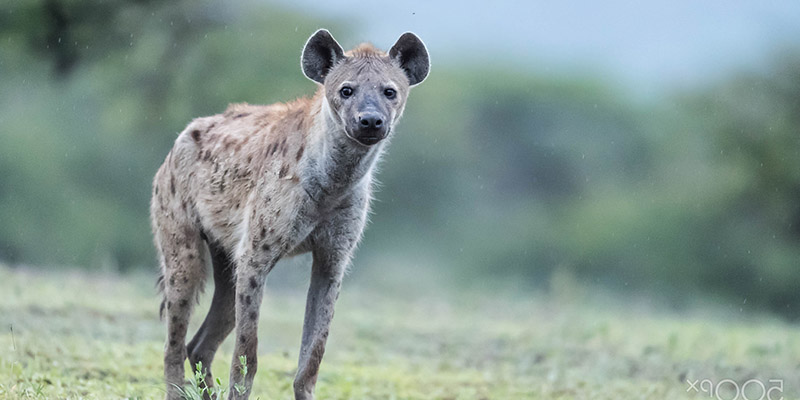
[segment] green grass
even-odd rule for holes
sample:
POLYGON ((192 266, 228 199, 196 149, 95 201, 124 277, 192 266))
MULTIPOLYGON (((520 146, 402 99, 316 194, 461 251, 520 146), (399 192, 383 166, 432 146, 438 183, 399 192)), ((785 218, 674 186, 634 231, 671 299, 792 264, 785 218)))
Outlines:
MULTIPOLYGON (((735 309, 702 307, 676 313, 644 297, 620 299, 591 294, 569 285, 554 285, 552 290, 529 294, 519 289, 494 285, 487 290, 435 291, 437 285, 423 279, 410 286, 411 279, 394 285, 355 279, 344 284, 317 387, 318 399, 700 399, 709 396, 686 392, 688 380, 733 380, 740 385, 749 380, 782 379, 785 399, 797 399, 800 386, 800 336, 797 327, 767 315, 740 313, 735 309)), ((162 361, 164 327, 157 317, 159 301, 152 276, 0 268, 0 399, 76 399, 163 398, 162 361)), ((251 399, 291 399, 292 378, 295 372, 305 296, 301 278, 268 283, 260 321, 259 366, 251 399)), ((212 366, 213 375, 227 384, 232 344, 228 338, 212 366)), ((190 332, 194 332, 201 321, 210 296, 205 295, 195 314, 190 332)), ((187 362, 187 379, 192 374, 187 362)))

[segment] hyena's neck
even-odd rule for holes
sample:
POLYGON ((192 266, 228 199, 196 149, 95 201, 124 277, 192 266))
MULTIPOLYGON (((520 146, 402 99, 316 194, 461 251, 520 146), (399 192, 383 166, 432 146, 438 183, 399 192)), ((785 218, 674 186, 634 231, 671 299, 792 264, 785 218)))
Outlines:
POLYGON ((304 158, 304 174, 303 185, 310 196, 318 203, 329 202, 335 202, 357 187, 363 185, 370 186, 374 168, 385 145, 385 141, 372 146, 363 146, 347 136, 342 126, 336 122, 326 102, 324 95, 321 88, 313 100, 309 116, 313 121, 307 137, 307 141, 309 150, 304 158))

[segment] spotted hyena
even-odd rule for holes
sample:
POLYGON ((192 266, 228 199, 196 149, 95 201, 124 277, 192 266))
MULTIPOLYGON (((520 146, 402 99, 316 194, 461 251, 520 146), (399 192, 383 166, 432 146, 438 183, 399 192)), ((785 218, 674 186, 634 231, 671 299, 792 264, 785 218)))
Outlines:
POLYGON ((209 383, 211 362, 220 344, 235 327, 235 345, 230 376, 230 399, 247 399, 257 368, 257 328, 265 278, 280 258, 311 251, 313 260, 297 374, 294 381, 295 399, 312 399, 318 372, 344 271, 366 223, 375 165, 402 114, 411 87, 425 80, 429 70, 428 50, 414 33, 404 33, 387 54, 365 43, 346 53, 325 29, 312 34, 302 51, 301 64, 305 76, 319 84, 314 97, 265 106, 233 104, 222 114, 193 120, 179 136, 154 179, 151 218, 162 274, 163 301, 161 311, 168 325, 164 359, 168 399, 179 399, 178 387, 184 384, 184 362, 187 356, 192 366, 201 361, 209 383), (210 259, 215 285, 210 311, 192 340, 185 344, 189 319, 210 259), (246 374, 242 373, 239 356, 246 356, 246 374))

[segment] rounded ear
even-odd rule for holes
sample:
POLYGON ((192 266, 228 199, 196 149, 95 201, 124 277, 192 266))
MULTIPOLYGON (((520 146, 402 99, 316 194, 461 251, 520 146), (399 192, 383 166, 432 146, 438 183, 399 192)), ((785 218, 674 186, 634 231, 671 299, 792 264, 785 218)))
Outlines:
POLYGON ((344 58, 344 53, 342 48, 327 30, 323 29, 318 29, 308 40, 302 52, 301 61, 302 69, 305 76, 312 80, 321 84, 324 82, 324 78, 338 61, 344 58))
POLYGON ((401 67, 405 72, 409 80, 411 86, 421 83, 428 75, 430 68, 430 62, 428 53, 425 45, 416 35, 410 32, 405 32, 398 40, 389 52, 389 56, 394 59, 398 60, 401 67))

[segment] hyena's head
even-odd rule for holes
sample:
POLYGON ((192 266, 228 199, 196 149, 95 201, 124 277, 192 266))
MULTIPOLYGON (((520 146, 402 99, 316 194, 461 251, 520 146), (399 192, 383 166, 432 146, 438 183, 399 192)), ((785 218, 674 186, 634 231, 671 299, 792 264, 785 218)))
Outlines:
POLYGON ((394 125, 402 114, 411 87, 420 83, 426 78, 430 65, 427 49, 420 39, 412 33, 404 33, 387 54, 368 44, 363 44, 346 53, 327 30, 321 29, 311 36, 303 50, 302 59, 303 72, 310 79, 324 86, 325 109, 346 135, 363 146, 371 146, 386 138, 392 133, 394 125))

